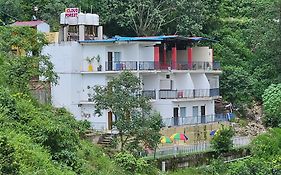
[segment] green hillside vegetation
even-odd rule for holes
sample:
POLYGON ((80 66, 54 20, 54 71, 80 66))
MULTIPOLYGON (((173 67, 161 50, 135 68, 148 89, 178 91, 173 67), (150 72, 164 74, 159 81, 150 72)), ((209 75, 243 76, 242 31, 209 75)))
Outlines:
POLYGON ((2 27, 0 37, 2 39, 6 33, 14 33, 9 39, 10 43, 3 40, 0 43, 1 52, 0 57, 0 149, 0 174, 45 174, 47 175, 54 174, 58 175, 63 174, 98 174, 102 175, 121 174, 125 174, 102 150, 82 138, 85 132, 89 127, 89 123, 75 120, 73 116, 64 109, 55 108, 50 105, 43 105, 39 103, 30 95, 29 88, 29 80, 39 75, 45 75, 47 80, 55 82, 56 75, 52 71, 52 66, 47 57, 40 56, 40 51, 43 45, 41 42, 32 43, 30 42, 22 43, 25 39, 21 37, 31 33, 30 39, 35 36, 34 41, 42 36, 32 29, 26 28, 6 28, 2 27), (15 46, 19 46, 27 51, 33 51, 33 56, 17 56, 11 53, 11 45, 15 46), (43 68, 38 69, 39 62, 43 68))

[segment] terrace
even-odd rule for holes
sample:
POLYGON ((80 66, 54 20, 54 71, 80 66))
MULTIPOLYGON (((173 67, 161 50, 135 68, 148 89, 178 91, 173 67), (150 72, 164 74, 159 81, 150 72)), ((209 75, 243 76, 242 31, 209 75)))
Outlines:
POLYGON ((106 67, 105 71, 113 71, 132 70, 142 70, 140 71, 147 70, 202 70, 209 71, 216 70, 220 70, 220 63, 216 61, 214 62, 192 62, 188 64, 189 63, 178 63, 174 64, 170 63, 162 63, 151 61, 139 61, 141 62, 133 61, 114 61, 112 62, 105 62, 106 67))

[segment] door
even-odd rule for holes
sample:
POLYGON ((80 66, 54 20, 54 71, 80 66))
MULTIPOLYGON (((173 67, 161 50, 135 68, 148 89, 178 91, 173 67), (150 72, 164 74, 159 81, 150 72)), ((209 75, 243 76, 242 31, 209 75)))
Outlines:
POLYGON ((177 107, 173 109, 174 125, 174 126, 178 126, 178 122, 179 118, 178 113, 178 108, 177 107))
POLYGON ((205 109, 205 106, 201 106, 201 123, 206 123, 205 109))
POLYGON ((199 123, 198 118, 198 106, 193 106, 193 111, 192 112, 193 116, 192 114, 193 118, 193 123, 199 123))
POLYGON ((108 65, 107 70, 111 71, 112 70, 113 60, 113 56, 112 52, 108 52, 108 63, 107 67, 108 65))
POLYGON ((184 124, 188 124, 186 120, 187 119, 186 114, 186 107, 180 107, 180 112, 181 124, 183 125, 184 124))
POLYGON ((111 130, 112 130, 112 112, 108 112, 108 129, 111 130))

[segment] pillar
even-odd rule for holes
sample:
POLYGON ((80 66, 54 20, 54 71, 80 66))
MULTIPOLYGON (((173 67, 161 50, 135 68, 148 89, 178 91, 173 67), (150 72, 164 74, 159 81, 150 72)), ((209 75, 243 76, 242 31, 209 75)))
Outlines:
POLYGON ((167 55, 166 49, 166 45, 164 42, 163 51, 163 64, 166 65, 167 61, 166 59, 167 57, 166 53, 167 55))
POLYGON ((154 69, 159 69, 160 63, 159 64, 160 58, 160 47, 156 45, 155 47, 154 45, 154 69))
POLYGON ((177 69, 177 51, 176 44, 172 49, 172 67, 173 69, 177 69))
POLYGON ((98 39, 101 40, 103 39, 103 26, 99 26, 98 29, 98 39))
POLYGON ((188 67, 190 69, 192 69, 192 48, 188 48, 187 51, 188 67))
POLYGON ((79 41, 81 41, 85 40, 85 26, 83 25, 79 25, 79 41))

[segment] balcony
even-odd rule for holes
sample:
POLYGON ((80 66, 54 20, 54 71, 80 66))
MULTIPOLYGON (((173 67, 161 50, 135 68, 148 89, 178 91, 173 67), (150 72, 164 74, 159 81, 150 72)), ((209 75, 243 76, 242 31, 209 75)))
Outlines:
POLYGON ((112 62, 105 62, 106 68, 105 70, 108 71, 114 71, 129 70, 137 70, 137 61, 114 61, 112 62))
POLYGON ((220 70, 220 63, 218 62, 193 62, 189 64, 187 62, 179 63, 179 62, 175 64, 169 63, 163 63, 151 61, 142 61, 140 62, 139 63, 139 70, 220 70))
POLYGON ((142 95, 148 98, 149 99, 156 99, 156 90, 143 90, 142 93, 142 95))
POLYGON ((177 126, 186 125, 203 124, 217 122, 228 121, 228 117, 226 115, 220 114, 214 114, 214 115, 196 116, 181 117, 167 118, 163 118, 162 120, 166 127, 167 126, 177 126))
POLYGON ((214 88, 216 89, 197 89, 179 90, 159 90, 159 99, 174 99, 191 98, 197 98, 208 97, 219 96, 219 88, 214 88))

